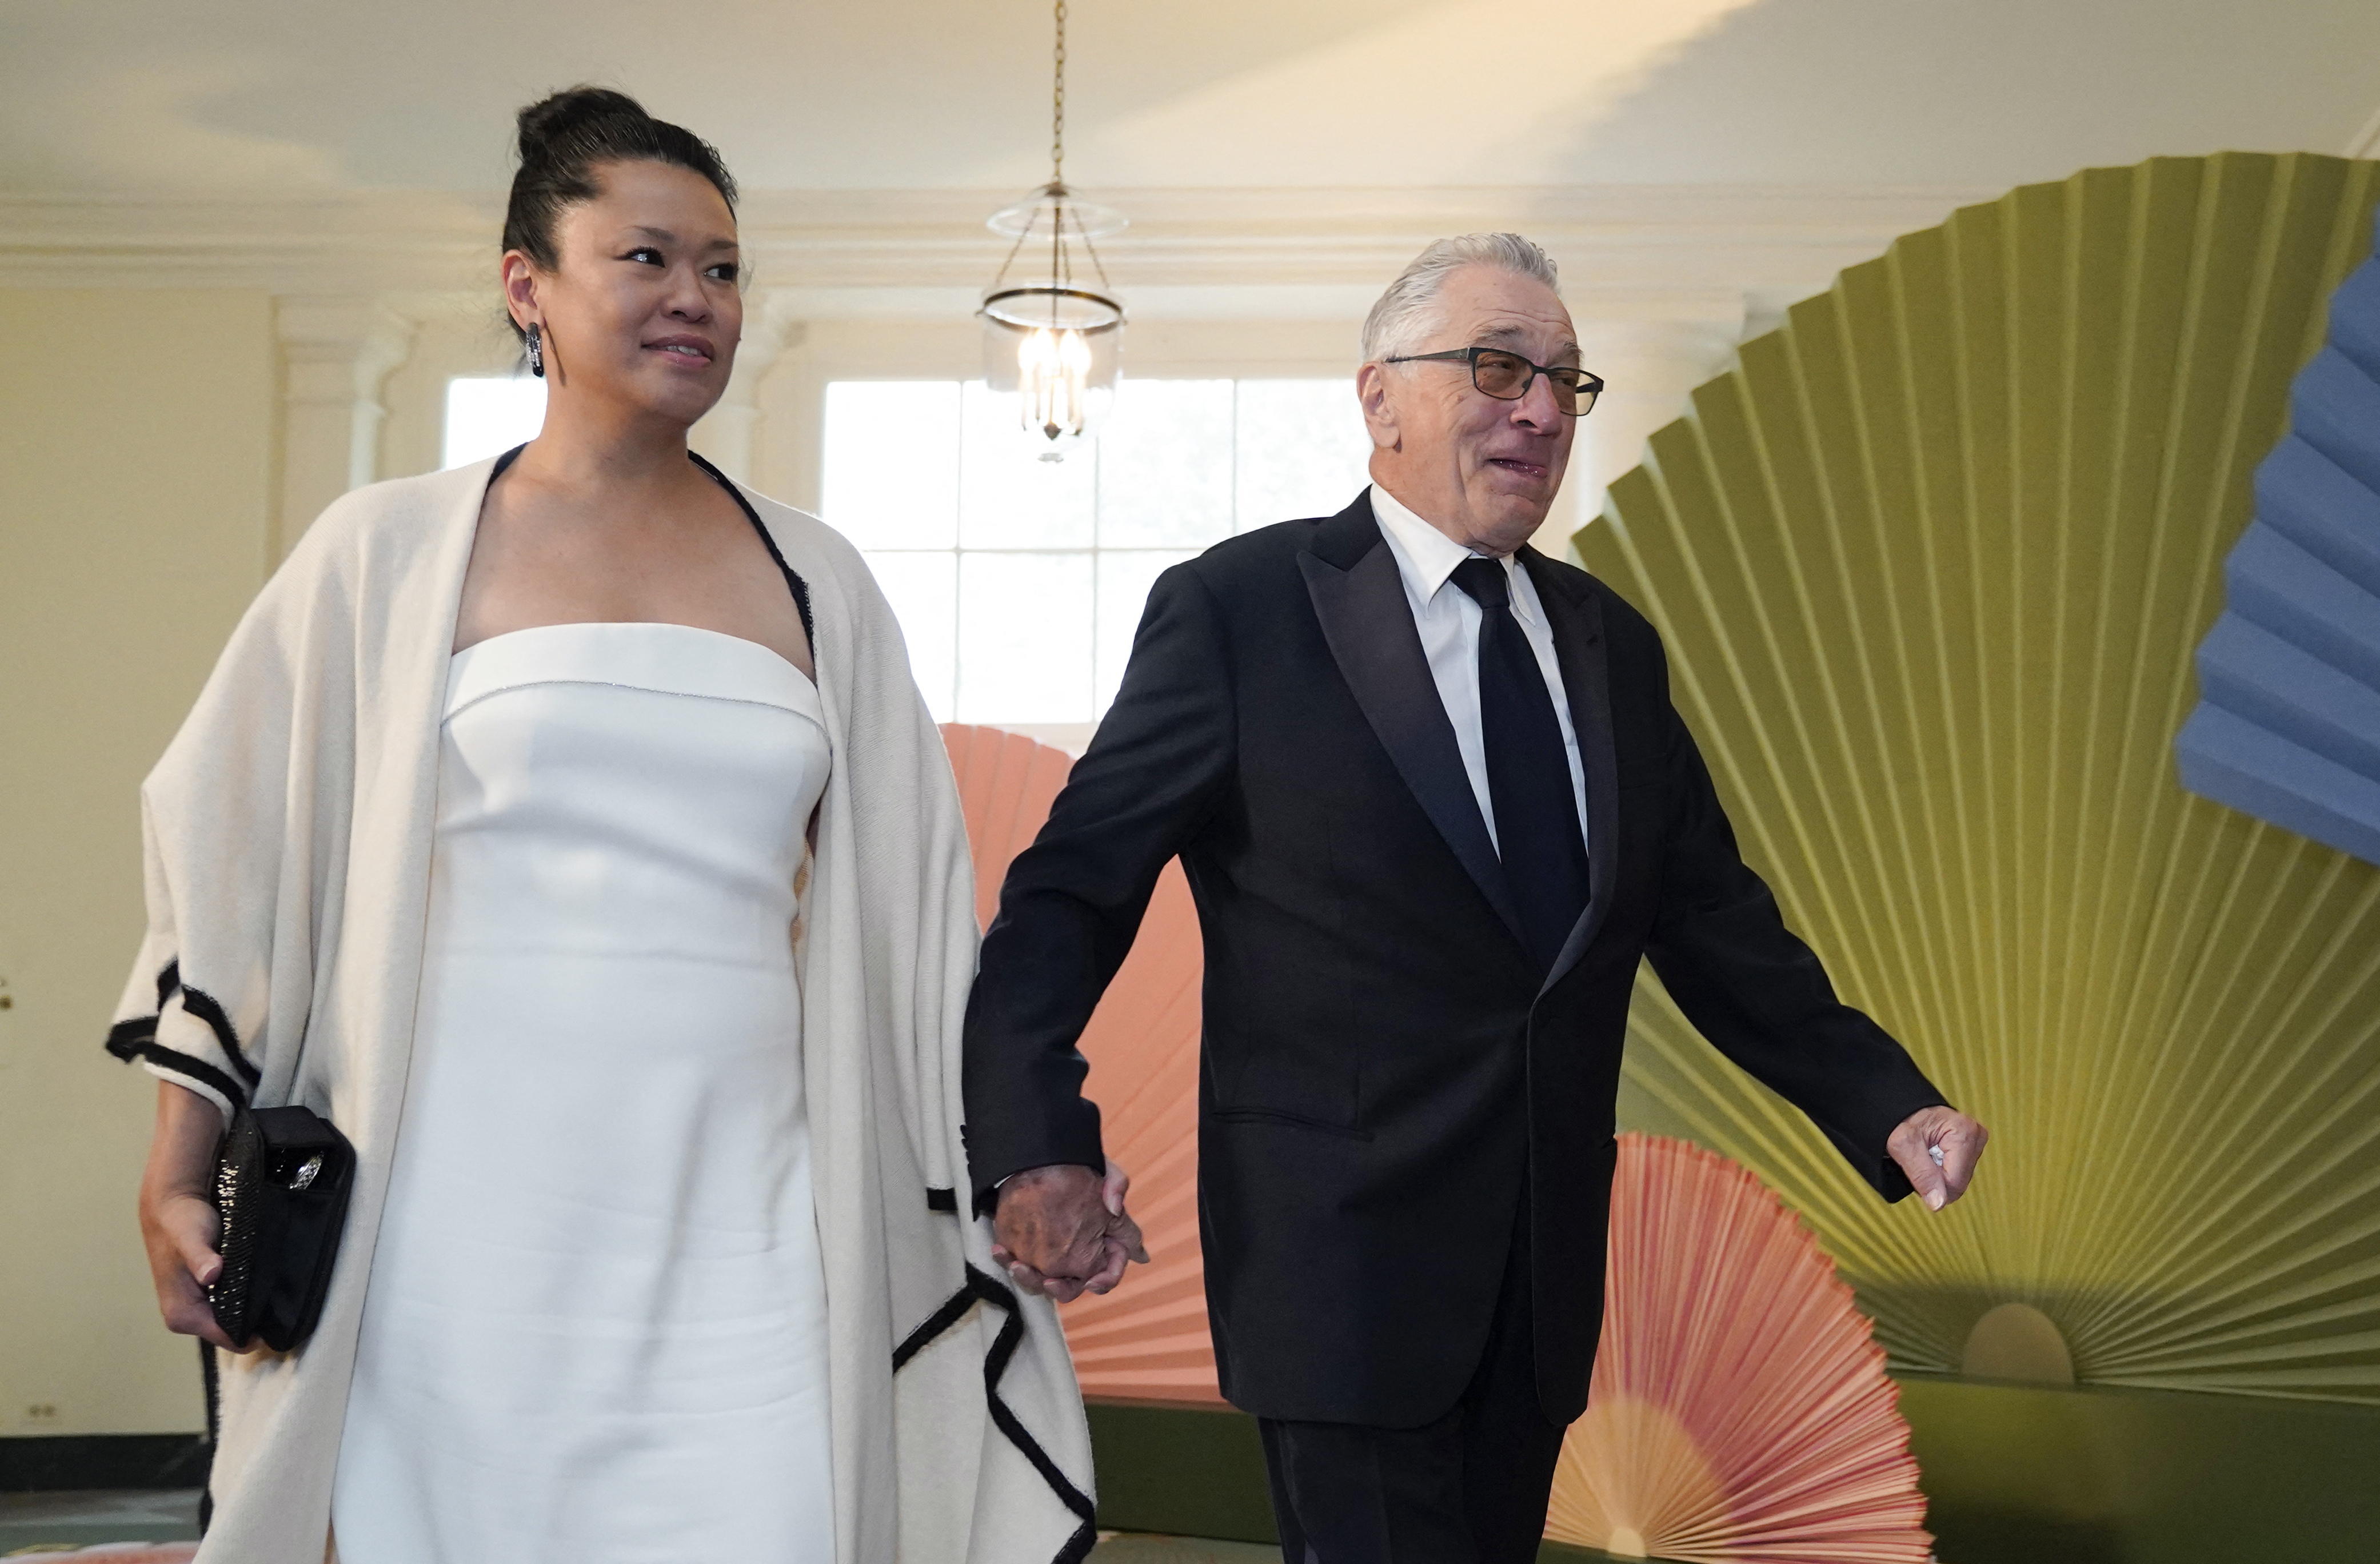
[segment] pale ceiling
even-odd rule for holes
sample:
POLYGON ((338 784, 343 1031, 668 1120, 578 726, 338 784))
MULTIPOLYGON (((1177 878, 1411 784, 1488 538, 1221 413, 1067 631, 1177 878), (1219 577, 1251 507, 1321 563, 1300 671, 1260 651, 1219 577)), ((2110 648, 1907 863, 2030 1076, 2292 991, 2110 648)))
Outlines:
MULTIPOLYGON (((2344 151, 2380 109, 2380 5, 2371 0, 1074 0, 1069 176, 1091 188, 1624 184, 2006 186, 2092 165, 2228 149, 2344 151)), ((1022 0, 883 0, 843 7, 783 0, 633 6, 582 0, 418 0, 372 6, 302 0, 0 0, 0 191, 291 193, 378 188, 495 190, 506 180, 509 115, 525 99, 581 78, 619 85, 718 142, 753 189, 1008 189, 1045 178, 1049 9, 1022 0)))

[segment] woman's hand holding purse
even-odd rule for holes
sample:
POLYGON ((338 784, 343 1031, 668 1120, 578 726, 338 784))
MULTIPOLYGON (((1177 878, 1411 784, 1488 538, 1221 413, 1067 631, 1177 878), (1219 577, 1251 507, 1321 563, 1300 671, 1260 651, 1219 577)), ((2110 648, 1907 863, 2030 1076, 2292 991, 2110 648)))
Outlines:
POLYGON ((160 1081, 157 1122, 140 1194, 140 1218, 162 1314, 168 1329, 236 1350, 215 1319, 207 1288, 222 1272, 223 1259, 214 1248, 219 1220, 212 1189, 223 1128, 222 1113, 211 1101, 177 1085, 160 1081))

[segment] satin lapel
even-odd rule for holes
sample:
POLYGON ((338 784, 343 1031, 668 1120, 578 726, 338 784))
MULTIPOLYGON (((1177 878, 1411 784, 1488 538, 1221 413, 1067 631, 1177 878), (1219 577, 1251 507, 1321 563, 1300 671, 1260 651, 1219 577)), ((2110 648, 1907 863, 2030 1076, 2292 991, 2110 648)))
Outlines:
POLYGON ((1617 763, 1609 693, 1608 644, 1602 631, 1599 603, 1584 583, 1553 569, 1541 554, 1529 548, 1521 556, 1548 617, 1585 773, 1589 832, 1589 902, 1544 981, 1548 990, 1577 964, 1608 914, 1618 867, 1619 843, 1617 763))
POLYGON ((1296 557, 1327 642, 1360 709, 1413 794, 1514 938, 1523 940, 1520 922, 1423 650, 1393 553, 1381 537, 1366 498, 1320 526, 1314 544, 1296 557))

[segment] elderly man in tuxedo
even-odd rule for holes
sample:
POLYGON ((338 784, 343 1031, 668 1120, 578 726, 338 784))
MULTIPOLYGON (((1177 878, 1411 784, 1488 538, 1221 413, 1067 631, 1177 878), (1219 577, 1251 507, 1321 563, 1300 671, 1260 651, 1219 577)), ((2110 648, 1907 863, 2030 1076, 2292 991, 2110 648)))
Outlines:
POLYGON ((1155 584, 1119 695, 1036 841, 1009 871, 966 1015, 965 1085, 973 1189, 1018 1280, 1061 1297, 1113 1285, 1138 1241, 1106 1164, 1075 1040, 1133 940, 1160 867, 1179 855, 1200 915, 1206 955, 1198 1185, 1208 1305, 1223 1394, 1258 1419, 1289 1564, 1500 1564, 1534 1558, 1563 1429, 1584 1410, 1599 1328, 1617 1085, 1628 1006, 1641 957, 1720 1051, 1809 1115, 1886 1200, 1915 1191, 1935 1209, 1961 1194, 1985 1141, 1874 1020, 1843 1003, 1739 851, 1693 736, 1673 708, 1661 640, 1604 582, 1531 549, 1596 393, 1546 255, 1517 235, 1473 235, 1431 244, 1388 289, 1366 322, 1357 392, 1374 443, 1370 486, 1335 516, 1282 523, 1220 544, 1155 584))

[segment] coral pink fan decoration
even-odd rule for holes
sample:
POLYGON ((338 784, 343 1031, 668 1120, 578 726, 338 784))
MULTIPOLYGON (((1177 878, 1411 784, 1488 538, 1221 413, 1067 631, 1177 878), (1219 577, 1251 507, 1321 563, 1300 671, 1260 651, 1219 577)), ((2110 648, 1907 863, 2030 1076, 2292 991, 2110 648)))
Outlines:
MULTIPOLYGON (((1131 1208, 1143 1228, 1152 1263, 1133 1268, 1123 1286, 1103 1297, 1086 1296, 1060 1311, 1085 1395, 1220 1407, 1206 1309, 1196 1200, 1196 1141, 1202 951, 1196 914, 1179 863, 1168 865, 1158 882, 1135 944, 1087 1028, 1079 1046, 1091 1066, 1086 1090, 1100 1106, 1107 1153, 1132 1174, 1131 1208)), ((977 879, 978 922, 989 927, 1009 863, 1037 834, 1072 764, 1064 752, 991 728, 945 723, 942 730, 961 794, 977 879)))
POLYGON ((1924 1564, 1930 1554, 1917 1471, 1881 1352, 1827 1255, 1777 1195, 1740 1165, 1685 1142, 1632 1134, 1621 1136, 1611 1214, 1607 1310, 1586 1415, 1571 1428, 1558 1471, 1548 1536, 1629 1557, 1772 1564, 1924 1564))

